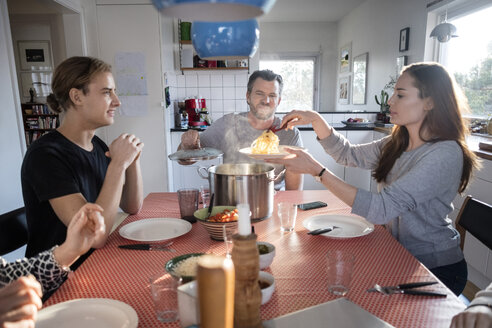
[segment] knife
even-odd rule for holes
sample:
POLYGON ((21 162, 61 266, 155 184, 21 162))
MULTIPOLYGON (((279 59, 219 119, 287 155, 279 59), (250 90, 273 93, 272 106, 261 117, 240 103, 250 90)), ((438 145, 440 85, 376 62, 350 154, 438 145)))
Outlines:
POLYGON ((208 211, 207 215, 207 219, 209 218, 212 212, 214 199, 214 193, 212 193, 211 196, 209 203, 208 211))
POLYGON ((310 231, 306 234, 313 235, 317 235, 329 232, 333 230, 335 228, 333 227, 330 227, 326 228, 321 228, 310 231))
POLYGON ((164 245, 156 244, 128 244, 124 245, 118 245, 118 247, 123 249, 140 250, 156 250, 163 251, 176 252, 176 250, 169 248, 169 244, 162 244, 164 245))

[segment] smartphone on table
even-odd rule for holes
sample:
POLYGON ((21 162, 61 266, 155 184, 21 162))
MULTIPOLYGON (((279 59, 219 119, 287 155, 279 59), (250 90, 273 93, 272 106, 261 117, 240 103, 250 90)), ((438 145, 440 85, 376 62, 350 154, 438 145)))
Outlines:
POLYGON ((312 202, 300 204, 297 205, 299 209, 304 210, 309 210, 319 208, 328 206, 326 205, 328 204, 321 201, 315 201, 313 202, 312 202))

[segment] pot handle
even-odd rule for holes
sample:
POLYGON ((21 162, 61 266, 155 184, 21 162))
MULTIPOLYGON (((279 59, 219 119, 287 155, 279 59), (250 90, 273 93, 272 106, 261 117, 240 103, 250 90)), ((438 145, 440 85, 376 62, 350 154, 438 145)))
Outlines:
POLYGON ((277 175, 272 178, 268 178, 270 181, 274 181, 278 179, 279 177, 285 173, 286 169, 285 168, 279 172, 278 175, 277 175))
POLYGON ((197 168, 197 172, 199 176, 203 179, 208 179, 208 169, 207 167, 203 167, 201 166, 197 168), (205 172, 205 174, 202 173, 202 170, 206 171, 205 172))

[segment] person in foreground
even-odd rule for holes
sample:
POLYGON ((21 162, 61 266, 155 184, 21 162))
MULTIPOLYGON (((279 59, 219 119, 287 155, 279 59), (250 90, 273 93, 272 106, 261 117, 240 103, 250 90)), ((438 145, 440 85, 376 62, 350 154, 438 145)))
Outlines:
POLYGON ((492 327, 492 283, 486 289, 478 292, 475 297, 466 310, 456 315, 453 319, 450 328, 488 328, 492 327))
POLYGON ((297 156, 291 159, 270 161, 283 164, 291 171, 313 175, 338 197, 352 207, 352 213, 362 216, 374 224, 385 224, 395 238, 457 295, 461 293, 467 281, 467 267, 460 246, 460 237, 447 215, 453 210, 452 202, 457 194, 464 191, 471 177, 473 169, 479 165, 475 156, 467 147, 465 141, 466 127, 461 115, 468 106, 466 100, 445 68, 436 63, 416 63, 405 68, 396 83, 393 94, 389 101, 391 121, 395 126, 391 135, 368 144, 353 145, 324 121, 318 113, 310 111, 293 111, 282 119, 288 128, 302 124, 312 124, 322 146, 339 164, 373 170, 373 176, 379 184, 379 192, 375 193, 357 188, 342 181, 308 153, 301 150, 288 150, 297 156))
POLYGON ((64 243, 59 246, 55 246, 49 250, 42 252, 31 258, 26 258, 9 263, 0 257, 0 327, 33 327, 37 312, 42 306, 41 298, 44 293, 58 288, 67 277, 69 272, 68 267, 81 255, 87 252, 98 237, 105 234, 105 225, 101 213, 103 209, 96 204, 88 203, 79 210, 69 224, 67 231, 67 237, 64 243))
POLYGON ((122 134, 108 146, 94 134, 98 128, 113 124, 115 112, 121 104, 117 96, 110 65, 98 59, 90 57, 72 57, 59 64, 54 73, 52 84, 53 93, 46 98, 52 111, 62 114, 63 118, 59 128, 32 143, 26 153, 22 166, 21 175, 22 187, 29 233, 26 256, 30 257, 65 240, 66 229, 77 210, 88 202, 96 203, 104 208, 103 215, 107 230, 94 241, 93 247, 98 248, 104 245, 113 225, 119 206, 125 212, 133 214, 139 212, 143 199, 143 187, 139 159, 143 146, 139 139, 131 134, 122 134))
MULTIPOLYGON (((250 109, 248 113, 228 114, 219 119, 199 135, 196 130, 189 130, 182 135, 181 143, 178 149, 194 149, 202 147, 210 147, 222 150, 224 154, 224 163, 254 163, 259 161, 250 158, 238 151, 249 146, 266 130, 272 127, 280 127, 280 119, 275 117, 275 111, 280 103, 283 86, 283 80, 281 76, 269 70, 255 71, 250 77, 247 86, 246 98, 250 109)), ((280 145, 303 146, 299 131, 296 127, 290 131, 286 130, 276 132, 279 138, 280 145)), ((287 170, 285 174, 285 190, 301 190, 303 183, 302 175, 287 170)), ((275 186, 277 190, 284 187, 283 181, 276 181, 275 186)), ((277 174, 284 168, 279 165, 274 172, 277 174)))

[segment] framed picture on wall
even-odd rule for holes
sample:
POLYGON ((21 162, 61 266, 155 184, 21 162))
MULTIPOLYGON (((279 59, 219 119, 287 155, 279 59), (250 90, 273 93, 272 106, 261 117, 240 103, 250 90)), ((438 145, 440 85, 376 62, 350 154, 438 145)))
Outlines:
POLYGON ((352 56, 351 53, 351 43, 350 43, 340 48, 340 59, 339 61, 340 73, 343 73, 350 72, 352 56))
POLYGON ((407 51, 409 47, 409 32, 410 28, 408 26, 407 28, 401 29, 400 32, 400 37, 399 50, 400 52, 405 51, 407 51))
POLYGON ((341 104, 348 104, 349 102, 349 96, 350 80, 350 76, 346 76, 344 77, 340 77, 339 79, 338 94, 338 102, 341 104))
POLYGON ((356 105, 361 104, 366 104, 366 94, 367 76, 367 72, 368 54, 367 52, 354 57, 353 64, 353 70, 352 93, 352 104, 356 105))
POLYGON ((37 71, 42 70, 52 70, 51 46, 49 41, 18 41, 18 45, 20 66, 21 70, 37 71))
POLYGON ((408 64, 408 56, 400 56, 398 57, 397 58, 396 64, 397 68, 397 76, 399 76, 404 66, 408 64))

